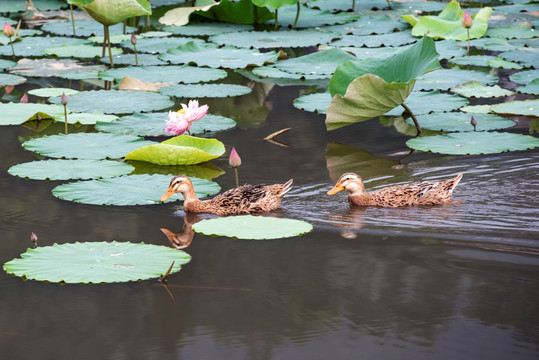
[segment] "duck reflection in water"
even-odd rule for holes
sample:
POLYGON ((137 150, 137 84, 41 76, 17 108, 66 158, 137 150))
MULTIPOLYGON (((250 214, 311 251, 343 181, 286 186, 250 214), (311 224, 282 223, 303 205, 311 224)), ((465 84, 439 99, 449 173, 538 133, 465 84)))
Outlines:
POLYGON ((192 242, 194 236, 194 232, 192 229, 192 225, 201 220, 201 219, 197 213, 186 212, 184 218, 184 224, 181 232, 175 233, 165 228, 160 229, 167 237, 172 247, 179 250, 187 248, 192 242))

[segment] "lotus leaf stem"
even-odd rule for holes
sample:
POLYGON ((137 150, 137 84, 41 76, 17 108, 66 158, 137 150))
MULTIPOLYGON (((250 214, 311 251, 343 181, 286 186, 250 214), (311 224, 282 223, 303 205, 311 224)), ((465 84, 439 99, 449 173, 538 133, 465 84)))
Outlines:
POLYGON ((353 0, 352 5, 352 11, 355 11, 355 0, 353 0))
POLYGON ((389 0, 387 0, 388 6, 391 11, 392 9, 392 5, 391 5, 389 0))
POLYGON ((137 51, 136 46, 136 44, 133 44, 134 48, 134 52, 135 56, 136 66, 139 66, 138 59, 137 51))
POLYGON ((408 107, 404 102, 401 104, 407 112, 411 117, 412 118, 417 130, 417 131, 419 135, 422 131, 422 130, 415 116, 409 107, 408 107))
POLYGON ((236 187, 239 187, 238 169, 237 167, 234 167, 235 175, 235 179, 236 187))
POLYGON ((467 28, 467 39, 468 37, 467 46, 467 56, 469 56, 470 46, 470 30, 471 29, 467 28))
POLYGON ((9 39, 12 51, 12 55, 13 59, 15 59, 15 55, 14 48, 11 36, 10 35, 9 39))
POLYGON ((109 56, 110 64, 111 67, 114 67, 112 54, 111 49, 111 45, 109 32, 109 28, 106 24, 104 30, 105 34, 105 40, 107 44, 109 56))
POLYGON ((64 110, 65 126, 65 135, 69 134, 68 133, 68 129, 67 112, 67 105, 64 105, 64 110))
POLYGON ((275 9, 275 17, 274 30, 277 30, 278 28, 278 9, 275 9))
POLYGON ((73 36, 76 36, 75 22, 74 21, 73 8, 72 4, 69 4, 70 8, 70 12, 72 24, 73 32, 73 36))
POLYGON ((293 29, 296 29, 296 26, 299 18, 300 12, 300 1, 298 1, 297 4, 297 12, 293 26, 293 29))

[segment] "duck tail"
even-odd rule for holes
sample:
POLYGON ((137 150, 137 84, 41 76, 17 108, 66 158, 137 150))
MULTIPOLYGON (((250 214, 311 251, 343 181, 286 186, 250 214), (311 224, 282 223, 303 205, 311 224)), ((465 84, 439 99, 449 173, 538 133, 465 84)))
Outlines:
POLYGON ((280 197, 284 197, 284 196, 287 192, 291 190, 292 182, 293 184, 293 179, 291 179, 286 182, 287 183, 282 184, 282 187, 279 192, 278 196, 280 197))
POLYGON ((456 177, 450 180, 451 182, 451 186, 449 190, 450 191, 452 192, 453 190, 458 184, 462 178, 462 173, 459 173, 456 177))

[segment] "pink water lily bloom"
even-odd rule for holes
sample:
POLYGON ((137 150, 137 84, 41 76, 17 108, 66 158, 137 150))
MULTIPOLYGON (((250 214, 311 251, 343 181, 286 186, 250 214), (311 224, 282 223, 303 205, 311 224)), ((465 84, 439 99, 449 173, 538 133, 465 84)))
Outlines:
POLYGON ((6 22, 5 22, 3 30, 4 35, 7 37, 11 38, 15 34, 14 30, 12 26, 6 22))
POLYGON ((199 104, 198 100, 190 100, 188 104, 188 105, 182 103, 181 106, 187 117, 187 120, 191 122, 193 121, 197 121, 204 117, 207 112, 209 108, 209 106, 208 105, 204 105, 199 107, 199 104))
POLYGON ((164 132, 175 135, 180 135, 184 133, 190 129, 190 123, 184 111, 180 110, 179 112, 169 111, 168 120, 164 132))
POLYGON ((473 22, 472 18, 468 12, 466 10, 465 12, 462 21, 462 23, 463 27, 467 28, 471 28, 473 24, 473 22))
POLYGON ((229 165, 234 168, 241 166, 241 158, 233 146, 229 158, 229 165))

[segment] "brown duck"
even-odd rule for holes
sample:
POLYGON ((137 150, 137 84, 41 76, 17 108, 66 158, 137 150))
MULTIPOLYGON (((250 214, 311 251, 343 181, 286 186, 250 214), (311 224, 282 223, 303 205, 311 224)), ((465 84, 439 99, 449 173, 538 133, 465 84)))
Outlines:
POLYGON ((440 181, 424 181, 386 187, 374 192, 367 193, 361 177, 354 173, 344 173, 339 179, 337 183, 327 194, 332 195, 340 191, 345 190, 349 191, 348 201, 354 205, 363 206, 398 207, 404 206, 425 205, 434 205, 439 204, 452 203, 452 192, 462 178, 462 173, 451 179, 440 181))
POLYGON ((275 210, 280 207, 281 200, 290 189, 293 181, 292 179, 283 184, 265 185, 245 185, 235 188, 229 190, 208 200, 199 200, 197 197, 191 181, 187 176, 175 176, 171 181, 167 190, 161 198, 161 202, 165 200, 176 193, 181 193, 184 198, 184 207, 185 211, 200 213, 208 213, 221 216, 242 214, 259 213, 275 210))

